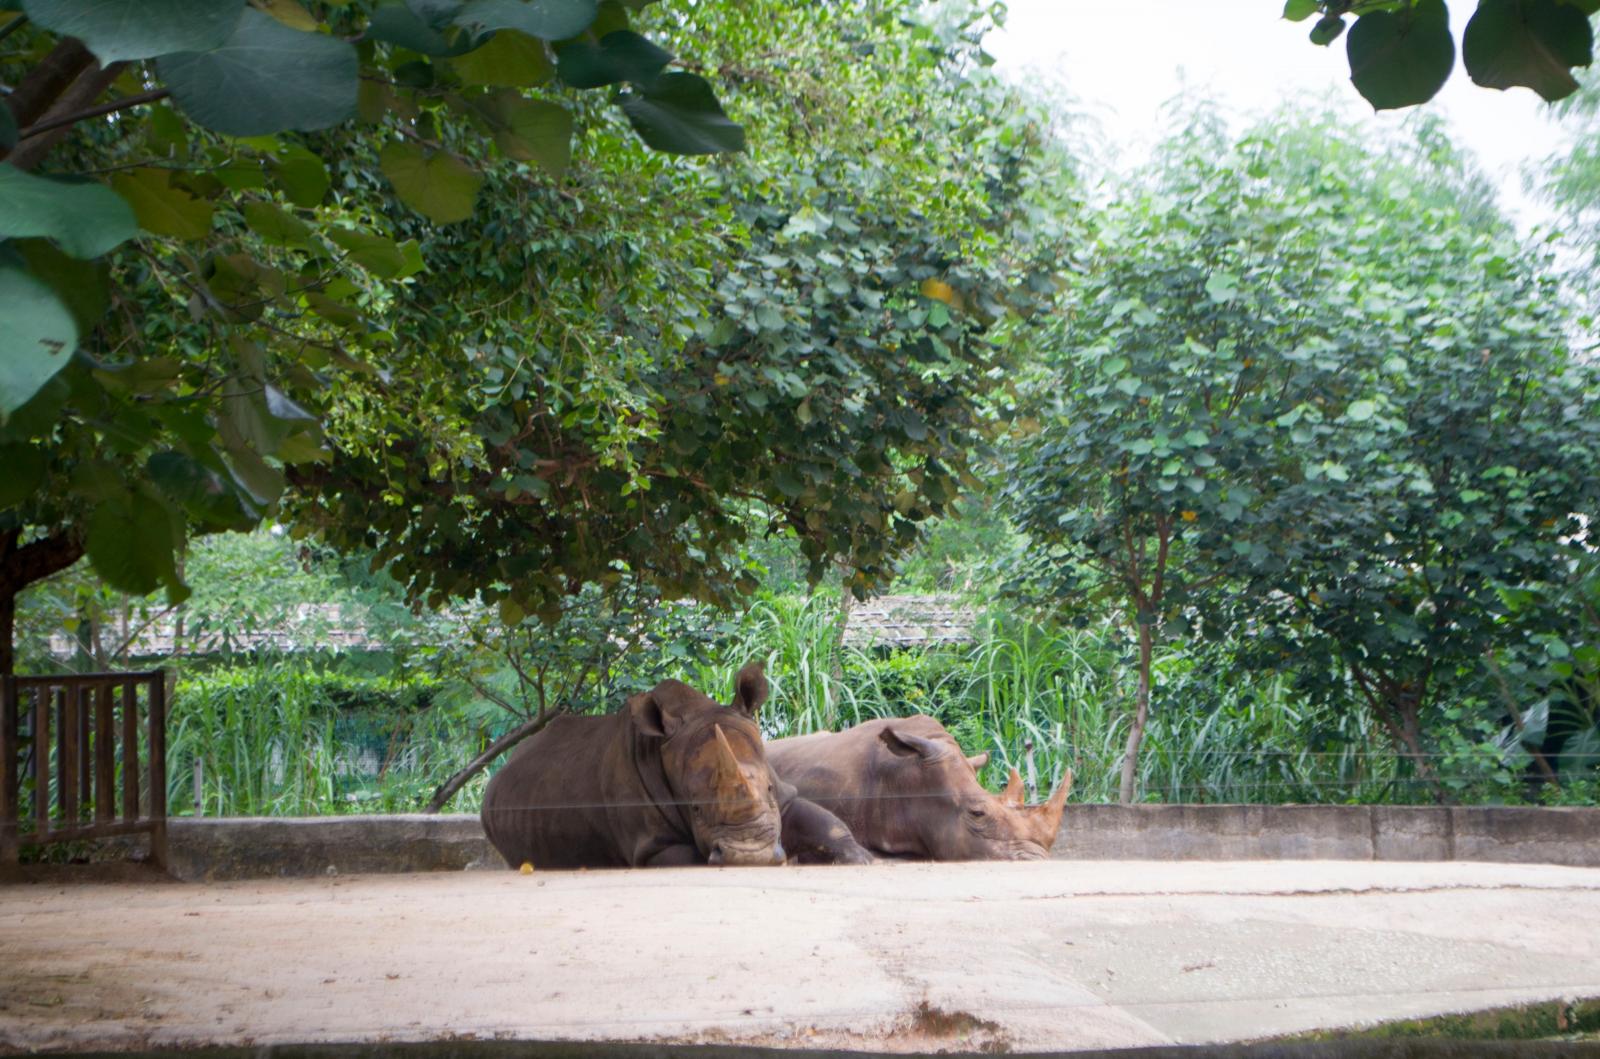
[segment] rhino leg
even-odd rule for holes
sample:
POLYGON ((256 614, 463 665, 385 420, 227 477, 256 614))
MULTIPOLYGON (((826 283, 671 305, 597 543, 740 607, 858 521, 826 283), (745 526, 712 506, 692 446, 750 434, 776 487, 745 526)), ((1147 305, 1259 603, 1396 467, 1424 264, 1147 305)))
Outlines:
POLYGON ((667 846, 650 856, 644 863, 644 867, 671 867, 704 865, 705 861, 696 846, 691 843, 683 843, 667 846))
POLYGON ((803 864, 870 864, 873 859, 870 853, 857 842, 848 828, 836 815, 813 802, 799 797, 791 797, 781 812, 782 828, 781 841, 793 860, 803 864))

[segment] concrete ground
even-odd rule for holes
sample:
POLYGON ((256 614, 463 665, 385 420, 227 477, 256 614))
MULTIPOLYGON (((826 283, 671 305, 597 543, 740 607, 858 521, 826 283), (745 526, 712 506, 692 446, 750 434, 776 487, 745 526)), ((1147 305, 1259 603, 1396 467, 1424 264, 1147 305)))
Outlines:
POLYGON ((1253 1038, 1541 1000, 1600 996, 1600 869, 1471 863, 1061 861, 1007 864, 900 864, 855 868, 707 869, 564 873, 472 872, 195 884, 0 885, 0 1050, 492 1037, 733 1042, 898 1050, 1062 1050, 1253 1038))

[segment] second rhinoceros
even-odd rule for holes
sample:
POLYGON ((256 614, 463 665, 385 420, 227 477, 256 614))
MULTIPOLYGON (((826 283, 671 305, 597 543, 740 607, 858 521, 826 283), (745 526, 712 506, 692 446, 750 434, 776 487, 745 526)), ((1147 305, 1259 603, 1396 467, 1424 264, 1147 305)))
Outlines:
POLYGON ((1059 828, 1072 778, 1069 770, 1055 794, 1045 804, 1025 806, 1022 781, 1014 769, 1005 792, 997 797, 982 787, 975 771, 987 762, 987 753, 968 758, 951 735, 934 717, 918 716, 870 721, 839 733, 822 733, 768 742, 767 756, 775 771, 802 795, 834 813, 849 827, 856 840, 871 851, 888 856, 948 860, 1008 859, 1025 860, 1046 858, 1059 828))

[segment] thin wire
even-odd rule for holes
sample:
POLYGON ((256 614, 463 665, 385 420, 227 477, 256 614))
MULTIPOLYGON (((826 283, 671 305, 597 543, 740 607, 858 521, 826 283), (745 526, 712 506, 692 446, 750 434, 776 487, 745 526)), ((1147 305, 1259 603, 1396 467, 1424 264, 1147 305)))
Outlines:
MULTIPOLYGON (((1143 788, 1148 793, 1195 791, 1219 792, 1274 789, 1357 789, 1364 786, 1388 787, 1398 785, 1431 785, 1437 780, 1457 778, 1477 778, 1475 773, 1442 773, 1433 780, 1421 777, 1367 778, 1357 780, 1270 780, 1252 783, 1225 781, 1185 784, 1164 784, 1146 783, 1143 788)), ((528 803, 515 806, 485 806, 482 812, 519 812, 535 810, 570 810, 587 809, 713 806, 719 803, 714 799, 673 799, 671 800, 587 801, 528 803)), ((800 797, 820 804, 928 800, 950 802, 957 796, 951 790, 917 793, 890 793, 875 795, 844 795, 813 798, 800 797)), ((1069 800, 1069 806, 1082 806, 1102 803, 1069 800)), ((1362 803, 1376 805, 1385 803, 1362 803)))
MULTIPOLYGON (((1242 751, 1200 750, 1193 753, 1196 758, 1217 757, 1300 757, 1426 759, 1431 760, 1449 758, 1451 754, 1439 752, 1384 751, 1380 750, 1322 751, 1242 751)), ((1592 751, 1559 751, 1540 754, 1547 759, 1556 759, 1568 757, 1594 758, 1600 763, 1600 755, 1592 751)), ((1507 748, 1500 752, 1507 754, 1515 753, 1517 748, 1507 748)), ((1070 744, 1063 747, 1063 753, 1072 749, 1070 744)), ((1121 752, 1114 752, 1109 756, 1120 757, 1121 752)), ((1083 756, 1091 756, 1086 751, 1083 756)))

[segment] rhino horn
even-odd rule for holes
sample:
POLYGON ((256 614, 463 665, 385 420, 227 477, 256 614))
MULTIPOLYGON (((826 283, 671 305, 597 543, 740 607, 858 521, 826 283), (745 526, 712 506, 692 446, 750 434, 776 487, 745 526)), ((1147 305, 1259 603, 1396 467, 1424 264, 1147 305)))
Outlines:
POLYGON ((716 742, 714 778, 718 798, 730 800, 753 797, 749 783, 741 769, 737 758, 720 725, 714 725, 713 729, 716 742))
POLYGON ((971 756, 966 759, 970 767, 976 772, 981 769, 989 762, 990 755, 987 751, 976 755, 971 756))
POLYGON ((1005 805, 1013 807, 1022 807, 1025 801, 1025 792, 1022 778, 1016 769, 1012 767, 1009 771, 1008 784, 999 798, 1005 805))
POLYGON ((1047 850, 1051 848, 1058 832, 1067 799, 1073 785, 1073 772, 1067 769, 1056 791, 1046 803, 1031 808, 1035 815, 1036 825, 1039 841, 1047 850))

